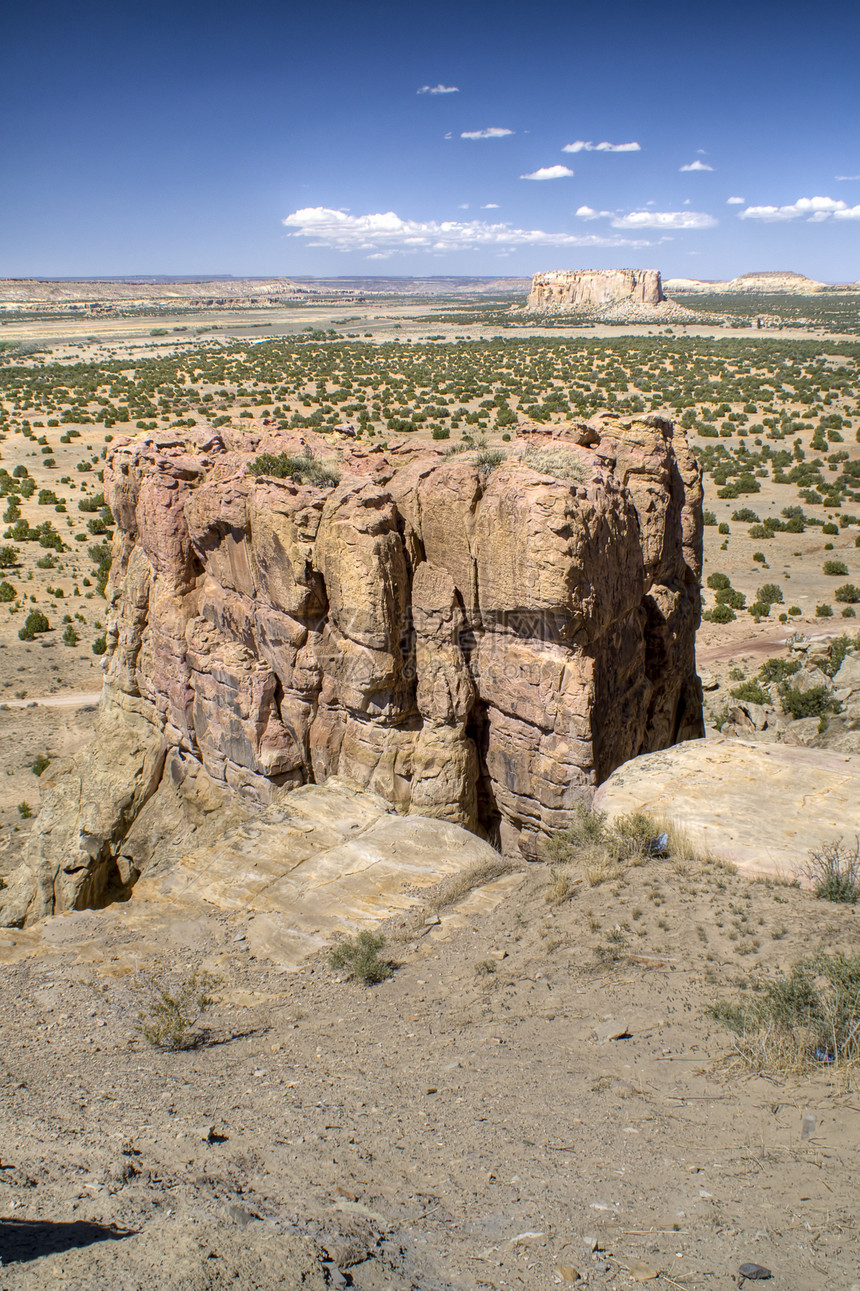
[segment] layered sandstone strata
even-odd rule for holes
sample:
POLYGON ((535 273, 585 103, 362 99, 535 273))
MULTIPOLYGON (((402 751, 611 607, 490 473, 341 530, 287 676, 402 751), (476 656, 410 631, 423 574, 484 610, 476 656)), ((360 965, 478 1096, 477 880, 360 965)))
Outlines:
POLYGON ((620 302, 626 302, 632 305, 656 306, 665 300, 659 270, 559 270, 534 274, 526 309, 531 312, 592 312, 620 302))
POLYGON ((98 902, 110 883, 127 889, 155 860, 161 865, 185 811, 210 818, 231 801, 264 806, 288 789, 334 777, 377 794, 398 811, 455 822, 515 853, 537 856, 542 834, 567 824, 571 808, 628 758, 704 733, 693 645, 700 612, 702 480, 683 431, 657 416, 626 420, 606 415, 587 424, 525 430, 500 463, 483 454, 343 445, 337 483, 312 483, 248 471, 260 453, 332 454, 323 435, 232 430, 147 434, 112 444, 104 482, 116 520, 103 711, 91 760, 57 782, 31 840, 28 866, 40 876, 36 914, 98 902), (153 802, 174 803, 177 792, 187 800, 165 826, 153 802))

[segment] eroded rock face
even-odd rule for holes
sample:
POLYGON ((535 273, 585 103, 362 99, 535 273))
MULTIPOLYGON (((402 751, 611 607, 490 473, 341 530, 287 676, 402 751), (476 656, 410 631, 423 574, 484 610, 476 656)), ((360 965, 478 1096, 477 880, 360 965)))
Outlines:
POLYGON ((526 309, 533 312, 569 312, 594 310, 618 302, 654 306, 664 301, 660 271, 650 270, 559 270, 534 274, 526 309))
MULTIPOLYGON (((99 842, 88 843, 90 863, 65 863, 76 824, 54 822, 60 807, 48 806, 31 842, 31 870, 38 860, 40 913, 96 901, 107 880, 131 883, 150 861, 145 849, 133 863, 119 842, 133 832, 165 760, 179 782, 207 785, 216 798, 266 806, 277 792, 335 777, 378 795, 399 812, 449 820, 496 842, 507 852, 536 856, 542 833, 565 824, 570 810, 626 759, 704 733, 693 645, 700 612, 701 486, 699 469, 682 431, 661 418, 621 419, 606 415, 586 425, 524 429, 502 464, 482 463, 478 454, 344 446, 335 487, 248 473, 260 452, 331 454, 331 443, 312 434, 193 431, 190 435, 146 434, 112 444, 104 481, 116 522, 102 724, 131 723, 145 749, 135 757, 132 789, 116 754, 99 842)), ((96 792, 100 748, 96 741, 87 792, 96 792)))

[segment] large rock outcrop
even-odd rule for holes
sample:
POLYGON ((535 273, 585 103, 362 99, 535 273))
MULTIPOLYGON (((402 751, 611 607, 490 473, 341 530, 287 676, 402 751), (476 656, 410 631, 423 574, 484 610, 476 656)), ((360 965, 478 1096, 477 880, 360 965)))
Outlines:
POLYGON ((622 301, 634 305, 656 306, 664 301, 660 272, 652 269, 640 270, 623 269, 619 270, 559 270, 534 274, 526 309, 531 312, 593 312, 622 301))
POLYGON ((590 423, 523 432, 501 463, 477 452, 343 447, 337 484, 323 484, 248 472, 259 453, 332 454, 324 436, 230 430, 151 434, 113 442, 104 480, 116 520, 105 684, 99 735, 88 764, 59 779, 32 837, 28 861, 8 920, 99 902, 162 859, 184 818, 215 819, 231 803, 263 809, 287 789, 336 777, 379 796, 397 811, 452 821, 514 853, 536 856, 542 833, 565 824, 570 810, 626 759, 704 733, 693 647, 700 614, 701 478, 683 431, 661 418, 625 419, 604 415, 590 423))

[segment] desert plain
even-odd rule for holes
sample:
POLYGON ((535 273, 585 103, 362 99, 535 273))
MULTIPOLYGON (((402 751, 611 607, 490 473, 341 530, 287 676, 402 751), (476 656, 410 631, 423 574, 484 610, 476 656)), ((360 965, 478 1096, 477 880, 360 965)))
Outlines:
MULTIPOLYGON (((728 1286, 744 1261, 770 1268, 775 1288, 856 1287, 857 1095, 850 1072, 822 1063, 808 1072, 754 1070, 709 1009, 816 952, 857 954, 857 905, 818 901, 793 871, 745 876, 723 862, 714 848, 626 867, 594 884, 578 873, 565 889, 550 863, 485 862, 377 901, 374 915, 395 971, 373 987, 344 979, 321 952, 300 962, 278 962, 254 914, 147 886, 128 901, 1 932, 4 1136, 0 1144, 0 1276, 3 1288, 326 1286, 445 1288, 728 1286), (199 1045, 173 1053, 151 1048, 135 1027, 134 980, 162 966, 217 978, 199 1045)), ((332 462, 357 443, 514 451, 521 427, 561 425, 609 410, 666 416, 684 425, 704 471, 704 611, 696 645, 709 739, 732 721, 733 695, 800 633, 821 653, 835 637, 856 638, 860 577, 860 417, 856 330, 845 302, 806 321, 795 297, 760 301, 765 328, 718 322, 613 325, 522 317, 518 294, 416 297, 131 317, 8 316, 0 329, 4 582, 12 589, 0 606, 0 879, 18 866, 39 811, 45 766, 80 753, 92 733, 99 700, 113 517, 101 492, 105 455, 120 436, 195 426, 310 429, 326 435, 332 462), (34 611, 49 623, 19 635, 34 611)))

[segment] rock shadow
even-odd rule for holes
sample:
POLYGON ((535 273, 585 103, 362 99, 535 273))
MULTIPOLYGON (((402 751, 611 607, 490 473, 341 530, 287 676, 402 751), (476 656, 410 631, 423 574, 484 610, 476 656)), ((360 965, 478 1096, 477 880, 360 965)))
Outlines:
POLYGON ((46 1256, 88 1246, 98 1242, 120 1240, 134 1235, 137 1230, 125 1230, 88 1221, 57 1222, 44 1220, 27 1220, 1 1217, 0 1222, 0 1267, 34 1260, 46 1256))

